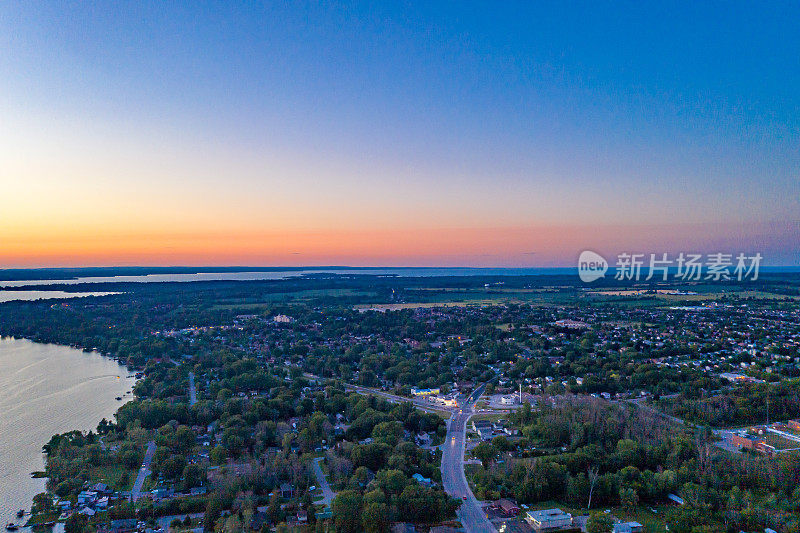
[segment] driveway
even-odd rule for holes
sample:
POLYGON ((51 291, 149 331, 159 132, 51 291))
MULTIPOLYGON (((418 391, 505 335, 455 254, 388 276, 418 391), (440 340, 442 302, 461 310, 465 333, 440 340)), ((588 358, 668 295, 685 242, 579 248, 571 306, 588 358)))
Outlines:
POLYGON ((336 494, 331 488, 325 477, 325 476, 320 464, 323 458, 315 458, 313 461, 313 467, 318 486, 323 490, 322 499, 314 502, 317 505, 322 505, 329 507, 336 494))
POLYGON ((156 446, 154 441, 149 441, 147 447, 143 464, 138 473, 131 492, 131 500, 134 502, 138 500, 141 494, 141 490, 146 477, 151 473, 149 469, 153 456, 156 450, 156 446))

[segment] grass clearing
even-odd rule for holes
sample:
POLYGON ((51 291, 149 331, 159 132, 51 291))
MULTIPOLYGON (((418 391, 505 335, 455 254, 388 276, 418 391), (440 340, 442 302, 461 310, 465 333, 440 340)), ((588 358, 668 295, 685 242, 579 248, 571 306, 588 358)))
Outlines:
POLYGON ((59 511, 55 511, 48 513, 41 513, 33 516, 25 523, 25 527, 29 527, 53 522, 57 521, 60 515, 59 511))
POLYGON ((126 491, 131 489, 137 475, 137 470, 129 470, 122 465, 118 464, 111 464, 93 468, 90 473, 91 479, 100 481, 118 490, 126 491), (124 482, 124 476, 127 472, 127 482, 124 482))
POLYGON ((558 508, 575 516, 590 514, 594 512, 609 510, 611 515, 623 521, 635 521, 641 523, 644 527, 644 531, 648 533, 661 533, 666 531, 666 511, 669 507, 665 505, 651 506, 641 505, 631 509, 620 507, 594 507, 591 511, 583 507, 573 507, 554 500, 550 500, 530 504, 528 510, 538 510, 554 508, 558 508), (655 514, 650 508, 656 509, 655 514))

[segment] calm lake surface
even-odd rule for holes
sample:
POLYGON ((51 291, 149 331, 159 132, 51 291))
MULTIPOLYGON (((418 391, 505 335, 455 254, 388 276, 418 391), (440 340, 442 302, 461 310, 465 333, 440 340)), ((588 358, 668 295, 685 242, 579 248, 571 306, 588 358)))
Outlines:
POLYGON ((18 300, 30 301, 42 299, 61 299, 94 296, 102 296, 119 293, 115 292, 68 292, 56 290, 5 290, 0 292, 0 303, 18 300))
POLYGON ((60 280, 16 280, 0 281, 0 287, 40 286, 58 284, 73 285, 85 283, 133 282, 145 283, 166 282, 181 282, 235 280, 243 281, 264 280, 277 280, 302 276, 328 274, 345 275, 370 275, 412 277, 491 275, 498 276, 533 275, 551 275, 578 272, 574 269, 556 268, 488 268, 426 267, 396 268, 375 268, 352 269, 344 268, 318 269, 310 268, 301 270, 279 271, 255 271, 183 273, 177 274, 156 274, 100 277, 83 277, 60 280))
POLYGON ((19 522, 13 514, 20 509, 30 510, 32 496, 44 490, 45 479, 31 479, 30 472, 44 469, 44 461, 41 448, 54 434, 76 429, 87 431, 95 428, 102 418, 110 419, 125 400, 131 399, 131 394, 126 394, 133 386, 136 380, 128 377, 128 371, 116 362, 95 352, 88 353, 68 347, 35 343, 25 339, 0 338, 0 526, 10 521, 19 522), (116 401, 117 396, 124 397, 123 401, 116 401))

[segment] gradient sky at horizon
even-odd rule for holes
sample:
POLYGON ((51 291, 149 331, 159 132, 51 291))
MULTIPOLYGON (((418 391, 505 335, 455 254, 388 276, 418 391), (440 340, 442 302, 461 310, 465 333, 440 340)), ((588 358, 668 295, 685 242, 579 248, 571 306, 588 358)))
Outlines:
POLYGON ((0 5, 0 266, 153 265, 361 265, 572 266, 581 250, 655 252, 762 252, 768 265, 799 265, 800 257, 800 3, 560 3, 548 6, 527 2, 312 3, 10 2, 0 5))

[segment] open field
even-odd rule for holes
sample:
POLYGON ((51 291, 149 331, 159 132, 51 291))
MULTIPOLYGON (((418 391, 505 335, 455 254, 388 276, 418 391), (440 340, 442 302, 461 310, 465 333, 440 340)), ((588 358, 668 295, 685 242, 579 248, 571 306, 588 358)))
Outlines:
POLYGON ((374 304, 366 304, 356 305, 354 309, 362 311, 377 311, 381 312, 388 311, 394 311, 406 309, 437 308, 435 307, 455 307, 478 306, 484 306, 493 305, 492 301, 471 301, 469 302, 446 302, 438 303, 434 302, 420 303, 404 303, 374 304))
POLYGON ((119 487, 123 490, 130 490, 137 475, 137 470, 128 470, 123 465, 117 464, 112 464, 99 467, 93 468, 91 472, 91 477, 111 486, 119 487), (128 483, 119 483, 126 472, 128 476, 128 483))
MULTIPOLYGON (((669 507, 665 505, 653 506, 640 505, 632 509, 628 509, 621 507, 593 507, 592 512, 609 510, 610 514, 623 521, 636 521, 642 524, 646 533, 661 533, 665 531, 666 522, 665 515, 669 507), (655 513, 650 509, 655 509, 655 513)), ((572 507, 556 501, 545 501, 531 504, 527 510, 537 510, 553 508, 559 508, 575 516, 590 514, 590 512, 585 508, 572 507)))
POLYGON ((490 414, 485 413, 481 414, 477 414, 472 416, 470 420, 488 420, 492 422, 492 423, 496 422, 501 419, 504 419, 508 417, 508 413, 495 413, 497 414, 492 413, 490 414))
POLYGON ((776 450, 794 450, 800 448, 800 442, 795 441, 773 433, 766 432, 762 437, 767 444, 774 446, 776 450))
POLYGON ((335 298, 350 297, 362 297, 366 298, 373 297, 377 294, 370 292, 344 288, 338 289, 314 289, 286 292, 278 292, 262 295, 257 302, 242 300, 224 300, 211 307, 212 310, 242 309, 255 310, 268 307, 275 302, 280 302, 289 300, 294 301, 301 301, 327 297, 335 298))

